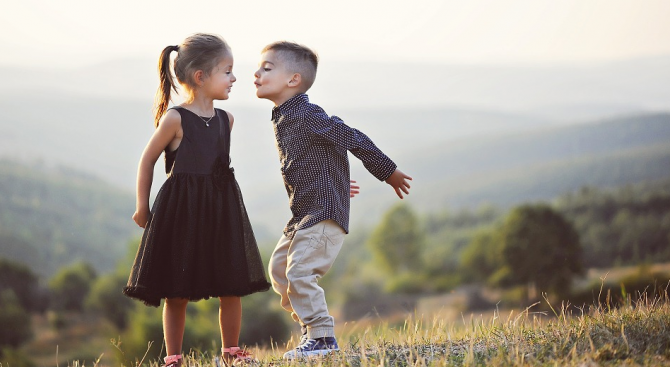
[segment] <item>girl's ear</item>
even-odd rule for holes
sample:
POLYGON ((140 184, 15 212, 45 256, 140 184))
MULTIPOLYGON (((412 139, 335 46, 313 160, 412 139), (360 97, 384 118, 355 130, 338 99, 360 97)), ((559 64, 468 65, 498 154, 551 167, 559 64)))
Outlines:
POLYGON ((288 86, 291 87, 296 87, 300 86, 301 82, 301 74, 297 73, 294 73, 288 83, 288 86))
POLYGON ((193 79, 197 86, 200 87, 204 81, 204 72, 201 70, 197 70, 194 74, 193 79))

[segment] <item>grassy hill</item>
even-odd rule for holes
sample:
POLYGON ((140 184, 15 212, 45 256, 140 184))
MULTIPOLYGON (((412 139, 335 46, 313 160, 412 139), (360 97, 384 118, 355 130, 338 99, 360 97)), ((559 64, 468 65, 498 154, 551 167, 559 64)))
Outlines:
POLYGON ((64 168, 51 168, 37 163, 30 165, 0 159, 0 256, 28 264, 32 270, 43 276, 49 276, 60 267, 79 260, 87 261, 100 271, 110 270, 126 252, 129 239, 139 235, 139 231, 130 218, 134 207, 134 198, 128 193, 91 176, 64 168))
MULTIPOLYGON (((284 361, 280 358, 285 349, 292 348, 296 341, 277 345, 272 349, 249 346, 249 350, 257 360, 256 366, 401 366, 617 366, 670 366, 670 305, 667 293, 662 296, 651 296, 633 299, 628 297, 624 306, 619 308, 597 307, 576 308, 572 306, 559 307, 555 305, 554 313, 536 312, 534 305, 522 310, 497 310, 493 313, 460 315, 460 321, 451 321, 439 316, 427 320, 423 315, 415 315, 393 322, 379 320, 349 323, 336 333, 341 351, 323 358, 308 360, 284 361)), ((62 364, 75 365, 98 365, 99 355, 112 348, 91 344, 92 350, 77 354, 72 352, 62 364)), ((214 367, 213 356, 221 353, 210 348, 185 351, 185 362, 191 366, 214 367)), ((138 364, 134 358, 124 356, 117 362, 127 366, 134 366, 138 364)), ((153 359, 143 360, 143 366, 161 365, 162 361, 153 359)), ((103 355, 104 360, 114 364, 109 355, 103 355)), ((58 360, 55 354, 51 359, 43 358, 45 362, 58 360)), ((68 342, 54 337, 52 342, 68 342)), ((155 344, 151 348, 161 348, 155 344)))

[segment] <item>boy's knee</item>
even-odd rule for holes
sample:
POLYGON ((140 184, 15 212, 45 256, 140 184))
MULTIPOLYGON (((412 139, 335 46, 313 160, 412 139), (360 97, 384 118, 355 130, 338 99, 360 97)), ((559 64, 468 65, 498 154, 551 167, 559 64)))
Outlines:
POLYGON ((280 261, 277 261, 271 258, 269 262, 268 268, 268 272, 274 277, 280 276, 286 272, 285 263, 280 261))
POLYGON ((316 275, 312 274, 306 274, 305 272, 297 270, 296 266, 286 270, 286 277, 290 285, 297 285, 299 286, 303 284, 307 284, 312 282, 316 275))

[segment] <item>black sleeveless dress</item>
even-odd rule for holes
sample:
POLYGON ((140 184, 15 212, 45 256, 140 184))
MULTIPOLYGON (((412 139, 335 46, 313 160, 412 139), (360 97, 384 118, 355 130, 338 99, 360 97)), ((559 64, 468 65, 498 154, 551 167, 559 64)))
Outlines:
POLYGON ((207 125, 200 117, 185 108, 174 107, 181 115, 183 137, 179 147, 173 152, 165 152, 167 178, 157 195, 134 262, 127 285, 123 290, 124 295, 141 300, 148 305, 159 307, 162 298, 182 298, 197 300, 223 296, 243 296, 269 289, 264 267, 233 170, 229 167, 230 135, 229 120, 225 110, 215 109, 216 115, 207 125))

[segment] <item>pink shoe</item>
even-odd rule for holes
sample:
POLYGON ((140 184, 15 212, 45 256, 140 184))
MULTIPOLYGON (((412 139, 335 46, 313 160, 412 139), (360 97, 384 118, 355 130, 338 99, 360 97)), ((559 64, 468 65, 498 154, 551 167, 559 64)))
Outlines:
POLYGON ((233 366, 246 364, 250 364, 258 361, 256 359, 252 358, 252 354, 238 347, 231 347, 227 348, 222 348, 222 353, 224 354, 223 358, 222 358, 226 366, 229 365, 233 366), (228 354, 228 358, 224 357, 227 352, 228 354))
POLYGON ((181 367, 182 363, 182 356, 180 355, 172 355, 170 356, 166 356, 164 359, 165 365, 162 367, 181 367))

